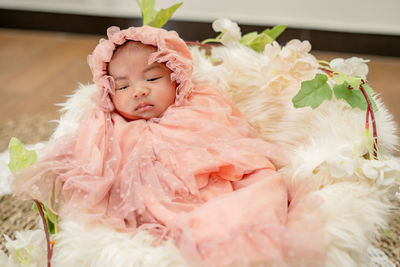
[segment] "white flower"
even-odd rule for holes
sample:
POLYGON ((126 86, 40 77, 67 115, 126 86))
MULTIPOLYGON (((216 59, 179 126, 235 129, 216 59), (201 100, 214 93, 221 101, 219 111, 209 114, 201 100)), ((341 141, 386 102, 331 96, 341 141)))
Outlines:
POLYGON ((370 179, 375 181, 378 184, 385 185, 389 185, 393 183, 397 179, 400 177, 400 165, 394 160, 365 160, 361 168, 365 176, 370 179))
POLYGON ((267 56, 267 58, 272 59, 274 58, 281 52, 281 48, 278 42, 275 41, 271 44, 266 44, 266 45, 264 49, 263 54, 267 56))
POLYGON ((239 27, 237 23, 230 21, 232 20, 221 18, 223 19, 218 19, 213 22, 212 27, 213 28, 215 32, 222 32, 223 34, 221 40, 222 44, 226 45, 226 46, 231 44, 238 43, 241 38, 241 32, 239 27))
POLYGON ((9 257, 12 262, 18 266, 25 266, 27 262, 31 267, 41 267, 46 265, 47 261, 47 254, 45 234, 43 230, 35 230, 21 231, 16 233, 16 240, 11 240, 8 236, 4 235, 7 241, 6 246, 9 252, 9 257))
POLYGON ((311 44, 307 41, 302 41, 295 39, 294 39, 290 41, 282 48, 282 51, 280 55, 284 58, 290 60, 295 60, 295 59, 300 57, 302 58, 306 56, 311 49, 311 44))
POLYGON ((364 79, 365 79, 368 73, 368 66, 364 63, 369 62, 369 60, 365 60, 361 58, 355 57, 354 57, 347 59, 339 58, 333 59, 330 63, 331 68, 335 71, 343 73, 350 76, 359 76, 364 79))
MULTIPOLYGON (((400 192, 396 192, 395 195, 395 196, 400 202, 400 192)), ((400 191, 400 188, 399 189, 400 191)))
POLYGON ((346 176, 350 176, 354 173, 355 167, 354 168, 355 162, 353 158, 353 152, 351 148, 349 147, 344 147, 339 150, 339 153, 327 160, 326 163, 328 167, 329 171, 333 177, 337 178, 341 178, 346 176))

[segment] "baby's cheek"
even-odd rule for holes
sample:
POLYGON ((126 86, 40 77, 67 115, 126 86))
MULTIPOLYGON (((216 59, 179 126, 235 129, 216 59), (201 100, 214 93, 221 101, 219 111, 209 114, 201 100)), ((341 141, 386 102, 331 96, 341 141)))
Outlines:
POLYGON ((112 102, 115 108, 117 108, 117 104, 116 101, 115 96, 110 95, 111 102, 112 102))
POLYGON ((124 98, 120 93, 116 93, 116 95, 112 96, 111 95, 111 99, 116 109, 121 110, 119 109, 123 108, 124 104, 124 98))

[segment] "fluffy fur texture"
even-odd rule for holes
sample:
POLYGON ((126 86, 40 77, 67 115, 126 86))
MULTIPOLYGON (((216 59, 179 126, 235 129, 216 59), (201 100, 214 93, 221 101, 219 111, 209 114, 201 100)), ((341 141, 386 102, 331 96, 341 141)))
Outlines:
POLYGON ((96 104, 93 98, 97 97, 97 92, 98 90, 96 84, 86 85, 80 84, 78 89, 73 93, 75 94, 70 95, 65 103, 58 104, 56 105, 61 106, 60 112, 63 113, 58 121, 58 126, 55 131, 51 137, 51 139, 55 139, 60 137, 64 135, 72 134, 76 133, 79 126, 79 123, 83 116, 87 111, 96 107, 96 104))
MULTIPOLYGON (((366 151, 364 131, 365 113, 351 108, 342 101, 336 100, 325 102, 315 110, 308 108, 294 109, 291 100, 298 91, 302 81, 313 78, 317 70, 317 63, 314 57, 309 54, 310 45, 306 42, 292 41, 282 48, 275 44, 267 48, 263 55, 242 46, 212 48, 212 58, 205 55, 204 51, 196 47, 191 49, 194 60, 193 81, 198 82, 207 80, 222 88, 226 94, 238 107, 266 140, 279 145, 288 152, 289 158, 288 166, 280 170, 289 186, 295 186, 298 181, 310 179, 318 183, 318 193, 324 200, 323 206, 326 217, 326 231, 325 235, 328 251, 326 266, 360 266, 368 260, 367 249, 372 239, 376 237, 379 228, 385 228, 392 205, 390 201, 390 189, 399 182, 399 177, 390 185, 382 185, 355 173, 338 179, 331 175, 327 162, 339 154, 343 147, 352 147, 355 156, 361 158, 366 151)), ((119 233, 104 227, 87 229, 72 220, 62 222, 53 261, 55 266, 179 266, 184 264, 180 254, 170 241, 156 247, 152 245, 153 240, 146 232, 140 232, 135 236, 125 233, 119 233)), ((95 90, 94 85, 82 86, 63 106, 64 114, 53 137, 74 133, 82 114, 95 104, 90 100, 95 90)), ((395 123, 381 101, 377 100, 378 110, 376 114, 380 152, 389 159, 398 144, 395 123)))
POLYGON ((0 178, 1 176, 0 183, 0 196, 7 194, 11 194, 12 193, 11 184, 11 176, 10 178, 11 173, 8 167, 9 158, 9 154, 8 151, 5 151, 0 154, 0 162, 1 166, 0 171, 0 178))
MULTIPOLYGON (((314 111, 310 108, 294 109, 291 100, 297 94, 302 81, 313 78, 317 71, 316 60, 306 51, 298 52, 289 44, 278 53, 281 55, 289 50, 293 64, 291 70, 273 69, 270 54, 259 55, 246 47, 239 46, 228 49, 224 47, 213 48, 212 57, 220 62, 214 66, 201 50, 196 48, 192 50, 195 63, 194 79, 200 81, 206 78, 219 85, 247 117, 254 127, 258 129, 264 139, 280 145, 289 151, 290 158, 288 166, 281 170, 289 186, 295 186, 297 180, 312 179, 320 185, 319 193, 324 199, 324 208, 327 219, 326 238, 328 249, 327 266, 358 266, 368 260, 367 248, 372 238, 376 237, 377 229, 387 227, 386 220, 392 206, 387 186, 381 186, 355 175, 339 179, 332 177, 329 172, 323 168, 325 162, 339 153, 341 148, 350 146, 359 151, 361 157, 366 151, 364 129, 365 113, 357 109, 352 109, 342 100, 327 101, 314 111), (286 83, 284 79, 292 79, 286 83), (305 63, 310 66, 304 68, 305 63)), ((380 149, 382 153, 388 157, 397 149, 398 141, 392 115, 388 113, 382 102, 375 97, 379 110, 376 114, 380 149)), ((284 65, 282 56, 272 63, 284 65)), ((302 43, 307 46, 307 42, 302 43)))
POLYGON ((118 232, 110 228, 102 226, 90 227, 86 227, 75 220, 66 220, 60 223, 60 234, 57 235, 57 242, 54 248, 53 262, 54 267, 79 266, 97 266, 130 267, 148 266, 171 267, 186 266, 184 261, 179 251, 170 240, 159 244, 150 234, 145 231, 140 231, 136 234, 130 234, 118 232))
MULTIPOLYGON (((341 147, 355 146, 361 155, 366 152, 364 131, 365 113, 357 109, 352 109, 343 101, 336 100, 325 102, 314 111, 310 108, 294 109, 291 100, 297 94, 302 81, 313 78, 316 72, 316 61, 306 50, 298 52, 290 43, 279 52, 280 56, 289 50, 293 64, 291 69, 281 70, 271 65, 271 56, 265 53, 260 55, 245 47, 239 46, 228 49, 224 47, 213 48, 212 57, 222 62, 215 67, 199 49, 193 49, 195 68, 194 78, 200 81, 207 78, 218 84, 259 131, 265 140, 279 144, 288 150, 290 156, 289 165, 281 171, 290 187, 295 185, 297 180, 312 179, 320 184, 319 194, 323 197, 325 213, 327 217, 326 240, 328 247, 327 266, 358 266, 367 260, 366 253, 369 242, 377 233, 377 229, 386 227, 386 220, 392 206, 387 187, 374 184, 355 175, 341 179, 333 178, 327 170, 322 168, 324 162, 340 152, 341 147), (286 83, 284 79, 292 79, 286 83), (305 63, 310 66, 304 68, 305 63), (296 77, 296 73, 302 73, 296 77)), ((377 99, 378 111, 376 116, 381 152, 389 157, 397 149, 398 139, 393 119, 381 102, 377 99)), ((284 65, 282 56, 272 63, 284 65)), ((302 43, 307 46, 307 42, 302 43)))

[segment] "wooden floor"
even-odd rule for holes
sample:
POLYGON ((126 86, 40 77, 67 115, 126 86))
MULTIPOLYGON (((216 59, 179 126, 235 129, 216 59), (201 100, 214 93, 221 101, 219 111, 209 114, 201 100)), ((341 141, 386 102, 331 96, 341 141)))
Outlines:
POLYGON ((34 113, 42 113, 55 112, 58 108, 53 104, 65 102, 65 95, 71 94, 77 88, 79 83, 87 84, 91 82, 91 73, 86 61, 87 55, 91 52, 98 42, 100 36, 77 35, 57 33, 0 29, 0 98, 2 102, 0 109, 0 121, 9 118, 14 119, 34 113))
MULTIPOLYGON (((39 113, 53 113, 56 119, 58 107, 53 104, 64 102, 65 96, 72 93, 80 83, 86 84, 91 82, 91 74, 86 61, 87 55, 92 52, 100 37, 95 35, 84 35, 3 29, 0 29, 0 97, 2 105, 0 105, 0 123, 7 119, 16 119, 39 113)), ((398 125, 400 124, 400 58, 381 57, 377 56, 348 54, 314 51, 314 55, 321 59, 329 60, 336 57, 344 57, 359 56, 370 59, 369 68, 369 81, 374 89, 379 92, 390 110, 394 115, 398 125)))

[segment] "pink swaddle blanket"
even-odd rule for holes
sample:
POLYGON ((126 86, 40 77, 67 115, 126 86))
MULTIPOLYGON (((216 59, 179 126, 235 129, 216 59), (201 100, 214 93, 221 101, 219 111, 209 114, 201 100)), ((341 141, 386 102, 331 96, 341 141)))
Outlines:
POLYGON ((176 33, 144 26, 121 31, 115 27, 108 29, 109 40, 101 40, 89 59, 95 82, 99 88, 98 107, 86 114, 76 135, 63 137, 49 145, 46 155, 33 166, 15 174, 16 193, 27 195, 41 201, 63 216, 75 212, 90 214, 90 223, 106 223, 122 231, 149 230, 156 235, 167 235, 173 238, 189 263, 194 265, 215 266, 266 262, 283 266, 287 264, 321 266, 324 261, 323 219, 318 215, 316 199, 310 199, 304 194, 298 194, 296 199, 288 199, 288 190, 270 159, 279 159, 280 149, 262 140, 241 114, 223 95, 219 90, 206 84, 194 85, 191 81, 192 62, 188 48, 176 33), (115 111, 109 95, 114 93, 114 80, 107 73, 107 67, 117 46, 128 40, 140 41, 145 44, 156 46, 158 50, 149 58, 149 63, 156 62, 164 63, 172 70, 171 79, 178 84, 175 103, 168 108, 159 119, 127 121, 115 111))

